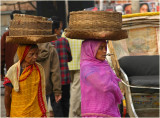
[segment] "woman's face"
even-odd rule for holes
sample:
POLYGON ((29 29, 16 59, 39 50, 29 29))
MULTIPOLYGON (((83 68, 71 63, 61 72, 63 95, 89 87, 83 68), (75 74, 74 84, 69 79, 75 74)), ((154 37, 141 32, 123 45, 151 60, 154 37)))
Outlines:
POLYGON ((96 56, 96 60, 97 59, 101 61, 104 61, 106 58, 106 53, 107 49, 106 42, 102 42, 98 49, 96 56))
POLYGON ((30 49, 24 60, 25 60, 25 62, 29 65, 34 64, 35 63, 38 56, 38 52, 39 52, 38 48, 34 48, 30 49))
POLYGON ((140 13, 143 13, 148 12, 148 5, 144 4, 145 5, 142 5, 140 9, 140 13))

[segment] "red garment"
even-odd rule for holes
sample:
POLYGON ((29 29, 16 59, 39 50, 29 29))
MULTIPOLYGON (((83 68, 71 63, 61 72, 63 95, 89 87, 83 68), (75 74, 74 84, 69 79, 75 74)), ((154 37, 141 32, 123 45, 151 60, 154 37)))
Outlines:
POLYGON ((7 31, 2 35, 1 40, 1 75, 4 76, 4 66, 6 63, 6 69, 8 70, 14 63, 14 56, 17 50, 17 46, 19 45, 16 44, 6 43, 6 36, 9 36, 9 31, 7 31))

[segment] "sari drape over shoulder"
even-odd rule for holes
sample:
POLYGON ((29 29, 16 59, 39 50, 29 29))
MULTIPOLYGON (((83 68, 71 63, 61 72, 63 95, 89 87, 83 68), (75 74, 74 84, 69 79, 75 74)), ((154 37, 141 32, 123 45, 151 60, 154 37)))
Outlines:
POLYGON ((10 116, 13 117, 44 117, 46 116, 47 108, 45 90, 45 81, 44 70, 42 66, 40 64, 36 63, 33 64, 26 67, 20 75, 20 65, 23 60, 27 54, 29 50, 30 46, 22 46, 17 48, 17 53, 19 57, 19 61, 12 66, 11 66, 6 75, 4 84, 9 83, 11 83, 13 86, 11 100, 11 107, 10 116))
POLYGON ((87 116, 94 117, 94 116, 99 117, 120 117, 119 109, 118 108, 118 104, 120 104, 122 97, 122 96, 118 83, 120 80, 115 74, 109 65, 107 61, 102 61, 98 60, 95 58, 97 51, 99 47, 102 42, 100 41, 87 40, 82 43, 81 53, 80 70, 80 74, 81 94, 81 110, 82 116, 87 117, 87 116))

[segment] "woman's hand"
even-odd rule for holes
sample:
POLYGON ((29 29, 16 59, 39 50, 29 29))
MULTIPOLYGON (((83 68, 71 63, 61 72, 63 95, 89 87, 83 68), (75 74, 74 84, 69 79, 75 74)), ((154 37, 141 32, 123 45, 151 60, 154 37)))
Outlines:
POLYGON ((63 97, 60 95, 55 95, 55 100, 58 104, 59 100, 63 97))

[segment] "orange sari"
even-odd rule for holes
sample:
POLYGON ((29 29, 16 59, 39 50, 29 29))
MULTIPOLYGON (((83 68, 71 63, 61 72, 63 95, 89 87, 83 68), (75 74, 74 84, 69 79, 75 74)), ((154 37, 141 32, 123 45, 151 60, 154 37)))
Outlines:
POLYGON ((11 109, 10 116, 13 117, 44 117, 46 116, 47 108, 45 90, 45 82, 44 71, 41 65, 37 63, 30 65, 24 69, 21 75, 20 74, 20 64, 28 53, 30 47, 28 46, 19 46, 17 50, 17 53, 20 61, 13 65, 8 71, 5 79, 5 83, 4 84, 11 82, 13 86, 12 93, 11 109))

